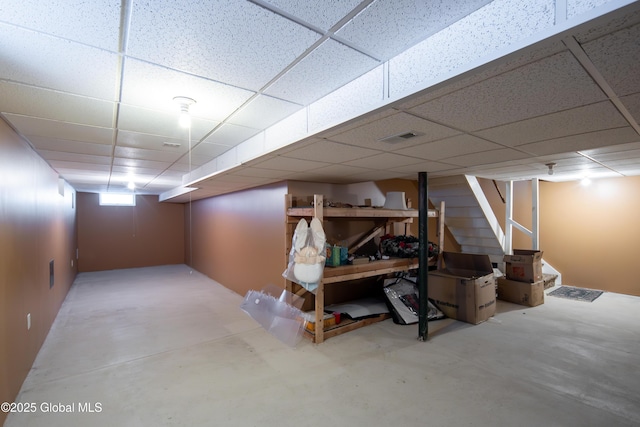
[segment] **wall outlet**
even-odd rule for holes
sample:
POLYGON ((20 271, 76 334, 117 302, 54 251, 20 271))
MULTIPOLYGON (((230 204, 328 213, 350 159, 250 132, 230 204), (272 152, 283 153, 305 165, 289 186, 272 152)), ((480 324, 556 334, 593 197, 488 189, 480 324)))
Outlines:
POLYGON ((29 312, 27 315, 27 329, 30 330, 31 326, 31 315, 29 312))

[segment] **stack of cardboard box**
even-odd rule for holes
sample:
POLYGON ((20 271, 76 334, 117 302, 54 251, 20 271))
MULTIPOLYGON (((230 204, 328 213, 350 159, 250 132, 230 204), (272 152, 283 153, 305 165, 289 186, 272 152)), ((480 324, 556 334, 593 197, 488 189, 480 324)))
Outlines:
POLYGON ((542 251, 528 250, 519 250, 515 249, 513 255, 505 255, 504 260, 506 264, 506 278, 498 278, 497 283, 497 295, 498 299, 523 305, 536 306, 544 303, 544 283, 542 271, 542 251))

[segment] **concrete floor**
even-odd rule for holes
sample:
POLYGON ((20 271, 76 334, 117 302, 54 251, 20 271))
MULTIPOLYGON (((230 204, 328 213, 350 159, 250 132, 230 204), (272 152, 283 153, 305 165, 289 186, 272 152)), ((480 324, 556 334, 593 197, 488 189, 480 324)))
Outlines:
POLYGON ((417 342, 417 325, 399 326, 389 320, 335 337, 318 346, 304 340, 294 349, 283 345, 238 308, 243 297, 183 265, 79 274, 19 395, 20 402, 37 404, 35 414, 10 414, 4 426, 335 426, 640 426, 640 298, 606 292, 592 304, 546 296, 545 305, 530 308, 499 301, 495 318, 475 326, 448 319, 430 323, 429 342, 417 342), (67 412, 50 412, 62 406, 67 412))

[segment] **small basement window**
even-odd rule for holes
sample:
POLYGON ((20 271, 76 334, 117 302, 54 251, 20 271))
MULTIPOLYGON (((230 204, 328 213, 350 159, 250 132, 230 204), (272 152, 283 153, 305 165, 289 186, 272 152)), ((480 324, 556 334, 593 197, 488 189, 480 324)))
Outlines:
POLYGON ((99 204, 102 206, 136 206, 135 194, 131 193, 99 193, 99 204))

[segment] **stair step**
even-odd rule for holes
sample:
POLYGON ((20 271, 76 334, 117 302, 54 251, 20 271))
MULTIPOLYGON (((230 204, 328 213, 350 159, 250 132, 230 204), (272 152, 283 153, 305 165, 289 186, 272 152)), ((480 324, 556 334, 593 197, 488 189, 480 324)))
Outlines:
POLYGON ((498 241, 494 237, 493 239, 489 238, 473 237, 460 237, 457 241, 460 245, 485 247, 500 248, 502 251, 502 248, 498 241))
POLYGON ((499 248, 485 247, 470 245, 461 245, 462 252, 467 253, 485 254, 490 255, 497 255, 504 256, 504 252, 501 247, 499 248))
POLYGON ((484 238, 489 239, 496 240, 496 237, 492 229, 488 227, 477 227, 471 228, 453 227, 449 227, 449 229, 456 237, 465 238, 484 238))
POLYGON ((447 208, 450 207, 454 208, 461 207, 468 207, 473 206, 477 207, 478 205, 477 201, 472 193, 468 193, 467 195, 456 196, 435 198, 437 197, 430 197, 435 206, 439 205, 439 201, 444 201, 447 208))
POLYGON ((461 217, 465 217, 480 218, 484 219, 485 223, 487 222, 485 217, 482 211, 478 206, 472 207, 454 207, 450 208, 449 206, 445 204, 445 222, 447 217, 456 218, 461 217))
POLYGON ((448 216, 448 212, 445 211, 445 223, 449 229, 456 228, 466 229, 481 228, 489 228, 487 222, 485 218, 476 218, 466 217, 468 218, 458 217, 454 218, 448 216))

